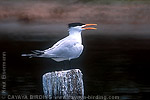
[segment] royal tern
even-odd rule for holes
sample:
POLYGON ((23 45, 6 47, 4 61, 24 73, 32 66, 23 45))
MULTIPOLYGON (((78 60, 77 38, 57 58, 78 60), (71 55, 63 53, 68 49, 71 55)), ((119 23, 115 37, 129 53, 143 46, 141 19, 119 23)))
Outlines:
POLYGON ((22 56, 29 56, 29 58, 36 57, 41 57, 50 58, 58 62, 66 60, 69 60, 74 59, 79 57, 83 51, 83 47, 82 42, 81 32, 84 30, 97 29, 93 27, 87 27, 90 26, 94 26, 98 24, 91 24, 75 23, 71 23, 69 24, 68 25, 69 28, 68 32, 69 30, 69 35, 66 37, 60 40, 55 44, 51 47, 47 49, 42 51, 38 50, 36 50, 32 51, 32 54, 22 54, 22 56))

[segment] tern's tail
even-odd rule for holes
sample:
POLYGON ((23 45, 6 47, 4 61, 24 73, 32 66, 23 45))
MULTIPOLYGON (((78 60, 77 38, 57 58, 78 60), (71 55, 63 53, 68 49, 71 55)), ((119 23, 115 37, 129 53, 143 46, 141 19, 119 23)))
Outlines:
POLYGON ((33 53, 31 54, 23 54, 20 56, 28 56, 29 58, 36 57, 41 57, 41 55, 45 53, 43 52, 45 51, 35 50, 31 52, 33 53))

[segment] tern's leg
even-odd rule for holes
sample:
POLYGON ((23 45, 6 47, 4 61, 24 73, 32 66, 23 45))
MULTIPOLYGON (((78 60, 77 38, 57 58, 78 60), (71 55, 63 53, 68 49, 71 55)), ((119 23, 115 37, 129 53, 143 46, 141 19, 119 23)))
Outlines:
POLYGON ((63 61, 63 68, 66 69, 65 61, 63 61))
POLYGON ((70 70, 72 68, 71 64, 71 60, 69 60, 69 64, 70 70))
POLYGON ((61 67, 62 69, 61 68, 62 71, 65 70, 65 61, 62 61, 61 63, 61 67))

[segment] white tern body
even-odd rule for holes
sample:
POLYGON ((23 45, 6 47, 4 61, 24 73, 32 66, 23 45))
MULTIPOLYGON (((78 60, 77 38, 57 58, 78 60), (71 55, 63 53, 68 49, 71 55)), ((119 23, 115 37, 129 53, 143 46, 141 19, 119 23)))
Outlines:
POLYGON ((89 24, 75 23, 71 23, 69 27, 69 35, 66 37, 60 40, 50 48, 47 49, 42 51, 38 50, 32 51, 34 53, 30 54, 22 54, 22 56, 29 56, 30 58, 35 57, 41 57, 50 58, 58 62, 61 61, 74 59, 79 57, 83 51, 82 39, 81 34, 82 30, 89 29, 97 29, 95 28, 90 28, 92 27, 86 28, 85 28, 86 26, 95 25, 97 24, 89 24))

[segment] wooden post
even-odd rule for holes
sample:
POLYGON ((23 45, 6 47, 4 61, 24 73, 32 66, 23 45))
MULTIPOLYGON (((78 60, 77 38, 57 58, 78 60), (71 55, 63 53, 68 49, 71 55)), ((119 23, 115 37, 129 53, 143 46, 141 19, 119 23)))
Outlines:
POLYGON ((60 71, 50 72, 43 75, 43 87, 44 95, 49 99, 65 99, 63 100, 67 99, 74 100, 74 99, 79 100, 83 100, 84 94, 84 89, 82 75, 81 71, 78 69, 72 69, 70 70, 60 71))

